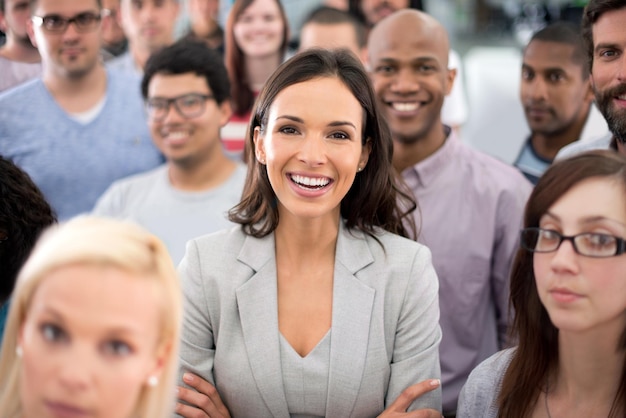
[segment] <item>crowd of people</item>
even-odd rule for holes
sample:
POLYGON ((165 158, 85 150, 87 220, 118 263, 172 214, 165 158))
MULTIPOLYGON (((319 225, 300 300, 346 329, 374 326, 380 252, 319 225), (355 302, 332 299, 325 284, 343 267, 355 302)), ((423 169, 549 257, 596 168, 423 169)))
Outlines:
POLYGON ((626 31, 626 0, 589 0, 580 26, 557 21, 536 32, 523 50, 519 96, 530 132, 512 165, 469 146, 462 129, 467 113, 460 61, 443 26, 416 0, 318 1, 294 32, 294 10, 281 0, 118 0, 0 0, 0 27, 8 35, 0 54, 0 417, 100 416, 109 418, 198 417, 620 417, 626 415, 626 31), (589 142, 588 118, 596 106, 609 127, 589 142), (174 28, 184 5, 190 9, 189 30, 180 37, 174 28), (229 12, 223 28, 218 17, 225 6, 229 12))

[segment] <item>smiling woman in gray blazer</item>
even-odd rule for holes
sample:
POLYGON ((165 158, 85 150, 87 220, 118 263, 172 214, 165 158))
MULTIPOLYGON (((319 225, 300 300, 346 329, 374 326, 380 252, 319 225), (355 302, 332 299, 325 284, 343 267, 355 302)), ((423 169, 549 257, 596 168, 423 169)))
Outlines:
POLYGON ((180 388, 177 413, 185 417, 316 417, 371 417, 403 414, 408 410, 424 409, 424 416, 440 417, 441 402, 438 348, 441 337, 439 325, 438 284, 428 248, 409 239, 403 222, 416 205, 411 197, 400 191, 391 165, 392 145, 390 134, 376 110, 375 98, 367 74, 357 59, 346 51, 311 50, 297 55, 280 67, 268 81, 258 99, 247 137, 248 176, 241 203, 231 211, 230 217, 239 227, 190 241, 179 270, 186 299, 186 308, 181 351, 181 381, 189 386, 180 388))

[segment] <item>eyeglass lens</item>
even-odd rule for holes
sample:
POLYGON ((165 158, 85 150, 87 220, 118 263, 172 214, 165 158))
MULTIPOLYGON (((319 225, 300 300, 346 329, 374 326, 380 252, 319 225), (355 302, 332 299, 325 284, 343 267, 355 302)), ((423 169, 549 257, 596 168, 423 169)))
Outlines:
POLYGON ((213 98, 213 96, 193 93, 173 98, 153 98, 148 101, 147 106, 150 117, 155 120, 160 120, 164 119, 169 111, 171 104, 173 104, 178 113, 185 118, 192 118, 201 114, 204 110, 206 101, 213 98))
POLYGON ((60 33, 65 32, 69 25, 73 23, 78 31, 85 32, 95 29, 101 18, 101 16, 92 12, 83 12, 71 18, 65 18, 59 15, 48 15, 41 17, 37 16, 33 16, 33 21, 41 26, 46 30, 50 32, 60 33))

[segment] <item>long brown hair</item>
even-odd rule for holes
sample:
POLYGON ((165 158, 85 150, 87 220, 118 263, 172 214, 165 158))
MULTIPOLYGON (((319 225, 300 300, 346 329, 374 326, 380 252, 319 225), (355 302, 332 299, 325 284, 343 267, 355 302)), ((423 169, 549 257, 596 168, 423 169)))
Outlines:
MULTIPOLYGON (((236 0, 230 10, 226 24, 225 37, 225 51, 224 62, 227 69, 231 84, 231 89, 232 107, 235 114, 240 115, 244 115, 252 108, 255 98, 245 72, 245 57, 243 52, 235 40, 234 31, 234 27, 241 14, 256 0, 236 0)), ((285 56, 287 50, 289 29, 288 22, 283 6, 279 0, 274 0, 278 6, 283 24, 283 40, 280 47, 281 58, 285 56)))
POLYGON ((356 227, 374 237, 376 227, 407 237, 415 237, 414 219, 408 215, 417 207, 412 196, 399 189, 400 181, 392 166, 393 143, 389 129, 377 108, 375 95, 367 73, 359 61, 347 50, 332 51, 317 49, 311 49, 298 54, 280 66, 270 78, 258 97, 248 130, 246 140, 245 157, 248 162, 248 172, 241 202, 230 211, 229 220, 243 225, 245 232, 256 237, 262 237, 274 231, 279 221, 276 197, 268 178, 266 167, 257 161, 254 154, 254 131, 258 126, 263 133, 266 128, 269 109, 277 95, 287 87, 316 78, 329 77, 337 78, 349 89, 362 106, 364 113, 362 144, 370 140, 371 152, 365 169, 358 173, 352 186, 341 203, 340 213, 348 228, 356 227), (406 229, 402 222, 408 222, 406 229))
MULTIPOLYGON (((556 369, 558 364, 558 330, 552 323, 545 308, 540 301, 537 291, 533 269, 533 253, 520 248, 516 255, 512 269, 510 288, 510 298, 511 306, 515 313, 512 329, 513 335, 518 338, 519 344, 504 375, 498 400, 499 418, 524 418, 530 416, 542 390, 545 390, 547 379, 550 373, 556 369)), ((591 151, 553 164, 542 176, 529 198, 524 215, 524 227, 538 227, 540 219, 552 205, 573 187, 585 180, 593 177, 614 179, 622 185, 626 195, 626 158, 613 151, 591 151)), ((617 412, 626 410, 626 363, 622 369, 621 383, 609 416, 617 418, 617 412)), ((626 328, 621 335, 618 350, 626 350, 626 328)))

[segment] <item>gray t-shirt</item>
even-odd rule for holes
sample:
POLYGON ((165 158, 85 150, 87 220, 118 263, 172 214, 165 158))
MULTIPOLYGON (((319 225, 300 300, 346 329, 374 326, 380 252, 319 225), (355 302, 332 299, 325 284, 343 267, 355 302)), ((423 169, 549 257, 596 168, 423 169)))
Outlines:
POLYGON ((158 236, 166 245, 175 264, 178 264, 184 255, 187 241, 193 238, 233 226, 227 218, 227 211, 240 201, 246 174, 245 166, 239 165, 227 181, 218 187, 200 192, 192 192, 175 189, 169 181, 167 163, 156 169, 117 181, 100 197, 92 213, 99 216, 106 216, 134 221, 158 236))

